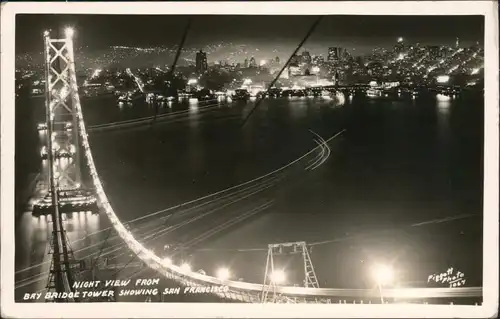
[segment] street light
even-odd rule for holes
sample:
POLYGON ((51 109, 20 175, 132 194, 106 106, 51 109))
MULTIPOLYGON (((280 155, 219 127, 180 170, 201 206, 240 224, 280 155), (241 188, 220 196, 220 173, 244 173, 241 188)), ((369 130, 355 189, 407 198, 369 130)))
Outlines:
POLYGON ((182 270, 186 272, 190 272, 191 271, 191 267, 188 263, 184 263, 180 266, 181 270, 182 270))
POLYGON ((374 266, 372 273, 375 280, 379 289, 381 301, 382 305, 384 303, 384 299, 382 289, 383 286, 392 283, 392 282, 394 278, 394 274, 392 268, 386 265, 379 265, 381 264, 374 266))
POLYGON ((280 284, 284 283, 286 279, 286 275, 284 271, 280 270, 275 270, 271 273, 270 278, 271 282, 272 282, 275 284, 280 284))
POLYGON ((172 261, 169 257, 165 257, 162 261, 163 261, 163 264, 168 265, 169 265, 173 262, 172 261))
POLYGON ((72 38, 74 34, 74 29, 70 27, 67 27, 65 30, 65 34, 67 38, 72 38))
POLYGON ((228 279, 230 278, 230 274, 229 269, 225 268, 219 268, 217 272, 217 278, 223 281, 228 279))

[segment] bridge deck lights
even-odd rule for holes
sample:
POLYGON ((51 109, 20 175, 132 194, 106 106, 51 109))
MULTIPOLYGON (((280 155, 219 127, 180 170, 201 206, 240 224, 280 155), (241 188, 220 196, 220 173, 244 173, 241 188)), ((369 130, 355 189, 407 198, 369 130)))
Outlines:
POLYGON ((186 272, 190 272, 191 270, 191 266, 187 263, 183 263, 180 267, 181 270, 186 272))
POLYGON ((230 273, 229 269, 225 268, 220 268, 217 272, 217 278, 219 278, 221 280, 226 280, 230 278, 230 273))
POLYGON ((286 280, 286 275, 284 271, 282 270, 275 270, 271 273, 270 278, 270 280, 275 284, 281 284, 285 282, 286 280))

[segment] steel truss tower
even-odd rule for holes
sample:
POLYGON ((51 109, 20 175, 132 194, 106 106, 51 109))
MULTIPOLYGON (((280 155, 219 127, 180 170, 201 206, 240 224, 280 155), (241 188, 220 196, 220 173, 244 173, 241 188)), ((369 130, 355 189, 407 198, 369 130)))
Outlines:
POLYGON ((53 131, 48 134, 47 139, 51 142, 55 159, 54 163, 55 175, 59 189, 78 189, 81 185, 81 168, 80 164, 81 158, 79 141, 78 118, 77 102, 79 99, 77 89, 73 49, 72 34, 60 39, 52 39, 47 32, 45 38, 46 66, 46 98, 48 102, 46 106, 52 123, 51 127, 53 131))
MULTIPOLYGON (((75 264, 66 234, 60 212, 60 191, 72 188, 79 188, 81 180, 79 153, 77 112, 75 105, 77 92, 71 88, 76 87, 76 80, 73 53, 72 34, 67 33, 64 39, 51 39, 48 30, 44 33, 45 55, 45 85, 47 138, 48 176, 52 204, 51 212, 53 228, 51 246, 52 260, 47 287, 48 292, 67 293, 73 292, 74 272, 75 264), (70 99, 72 106, 67 106, 70 99)), ((57 300, 75 301, 72 297, 57 300)))
POLYGON ((261 302, 264 303, 271 302, 275 303, 286 302, 295 302, 295 301, 280 295, 277 291, 277 287, 279 284, 274 276, 275 272, 274 257, 276 255, 291 254, 301 254, 302 256, 304 267, 304 286, 307 288, 319 288, 319 284, 317 279, 311 259, 305 242, 301 241, 302 242, 296 242, 272 244, 268 244, 268 251, 264 281, 262 294, 261 295, 261 302), (272 296, 268 296, 271 291, 272 296))

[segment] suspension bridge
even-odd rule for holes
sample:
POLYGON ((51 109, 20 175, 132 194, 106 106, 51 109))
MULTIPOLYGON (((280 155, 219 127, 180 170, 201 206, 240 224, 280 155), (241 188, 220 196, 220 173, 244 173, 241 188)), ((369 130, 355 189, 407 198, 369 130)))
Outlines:
MULTIPOLYGON (((223 269, 215 276, 192 270, 186 264, 176 265, 171 258, 162 257, 146 247, 146 243, 161 234, 172 233, 181 227, 187 226, 216 211, 223 209, 229 218, 188 241, 184 246, 191 246, 209 237, 213 233, 256 214, 272 205, 272 201, 265 201, 237 216, 231 208, 231 203, 244 200, 256 193, 266 191, 289 174, 289 169, 296 168, 301 171, 313 170, 325 162, 331 152, 328 143, 344 132, 325 139, 312 131, 317 147, 281 168, 253 180, 178 206, 150 214, 129 222, 122 222, 110 204, 95 164, 89 140, 90 128, 86 127, 79 96, 73 47, 73 29, 67 29, 63 38, 52 38, 49 32, 44 32, 46 84, 46 123, 47 137, 46 154, 49 169, 47 178, 48 192, 44 200, 45 211, 52 219, 52 237, 50 246, 51 260, 47 290, 59 293, 75 292, 74 284, 78 279, 79 269, 87 268, 84 261, 75 259, 64 228, 64 202, 77 205, 83 210, 93 210, 97 213, 106 215, 116 236, 108 236, 105 241, 115 241, 115 245, 103 253, 102 247, 90 266, 114 270, 129 267, 147 268, 180 285, 193 287, 224 286, 225 290, 215 290, 211 293, 224 300, 255 303, 274 303, 325 302, 329 300, 352 298, 362 300, 375 300, 381 297, 402 300, 421 300, 455 298, 476 298, 482 296, 482 287, 428 288, 373 289, 341 289, 320 287, 308 250, 309 245, 305 242, 269 244, 267 251, 267 260, 263 284, 231 279, 227 269, 223 269), (302 257, 304 274, 303 286, 287 286, 283 274, 274 266, 274 257, 281 254, 296 254, 302 257), (135 260, 125 264, 110 264, 101 260, 112 252, 118 250, 135 255, 135 260), (165 223, 171 222, 168 227, 158 226, 158 222, 145 226, 131 228, 132 223, 155 216, 165 223), (87 189, 83 184, 81 174, 88 174, 91 184, 87 189), (200 207, 211 209, 200 214, 200 207), (163 213, 169 214, 160 218, 163 213)), ((105 124, 91 128, 96 131, 122 125, 125 127, 151 121, 152 117, 123 123, 105 124)), ((66 302, 78 302, 73 298, 66 298, 66 302)))

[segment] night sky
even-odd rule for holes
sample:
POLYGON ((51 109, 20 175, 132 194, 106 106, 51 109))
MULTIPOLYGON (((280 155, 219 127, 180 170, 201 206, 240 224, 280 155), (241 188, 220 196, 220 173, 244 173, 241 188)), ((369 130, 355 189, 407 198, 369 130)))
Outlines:
MULTIPOLYGON (((423 44, 453 44, 458 36, 464 45, 472 44, 478 41, 483 44, 484 30, 484 16, 357 16, 326 16, 305 45, 312 46, 339 46, 355 48, 361 53, 377 46, 391 46, 400 35, 412 43, 417 42, 423 44)), ((55 29, 59 26, 70 25, 75 27, 77 31, 76 43, 93 48, 103 48, 111 45, 140 46, 170 45, 178 43, 183 29, 188 20, 188 16, 106 15, 18 15, 16 23, 16 47, 18 53, 37 51, 42 48, 42 32, 46 29, 55 29)), ((185 46, 192 47, 223 42, 253 45, 264 45, 274 43, 292 46, 298 44, 314 21, 315 16, 219 16, 193 16, 193 22, 185 46)))

